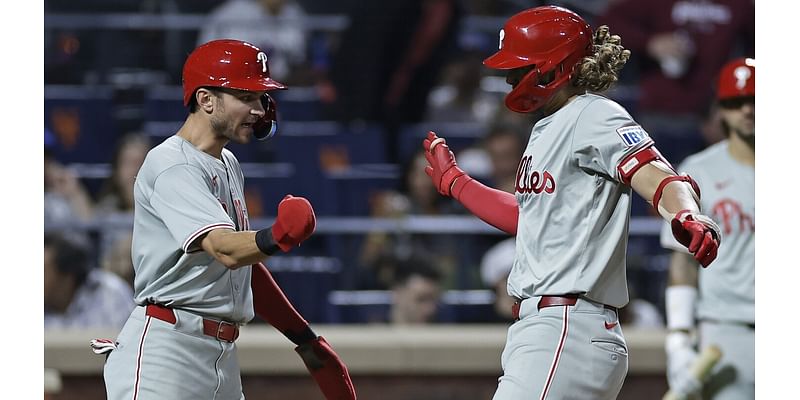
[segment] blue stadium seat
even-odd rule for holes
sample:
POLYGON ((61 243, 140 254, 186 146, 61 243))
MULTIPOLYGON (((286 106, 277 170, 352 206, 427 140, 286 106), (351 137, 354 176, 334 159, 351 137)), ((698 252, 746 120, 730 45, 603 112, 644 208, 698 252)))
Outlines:
POLYGON ((44 105, 45 124, 58 140, 51 149, 58 160, 64 163, 110 163, 119 133, 115 121, 113 100, 113 91, 109 88, 94 88, 79 86, 56 86, 50 85, 45 88, 44 105))

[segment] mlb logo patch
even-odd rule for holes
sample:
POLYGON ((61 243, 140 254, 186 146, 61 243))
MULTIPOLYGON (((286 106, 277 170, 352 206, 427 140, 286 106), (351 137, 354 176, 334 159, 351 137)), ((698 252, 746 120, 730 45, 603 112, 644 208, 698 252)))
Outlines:
POLYGON ((632 146, 641 142, 648 137, 647 133, 641 126, 637 125, 627 126, 619 128, 616 131, 628 147, 632 146))

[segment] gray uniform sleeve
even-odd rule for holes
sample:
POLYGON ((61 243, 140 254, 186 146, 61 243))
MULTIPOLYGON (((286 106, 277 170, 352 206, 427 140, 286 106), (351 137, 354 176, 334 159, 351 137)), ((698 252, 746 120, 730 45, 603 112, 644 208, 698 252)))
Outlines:
POLYGON ((586 106, 579 116, 573 136, 572 151, 580 168, 602 174, 620 183, 621 181, 617 168, 623 160, 652 144, 652 140, 644 129, 632 119, 630 115, 621 106, 607 99, 597 99, 586 106))
POLYGON ((178 165, 170 168, 160 174, 156 180, 150 202, 155 211, 164 223, 172 236, 178 243, 182 243, 182 248, 186 253, 197 249, 198 245, 194 243, 197 238, 214 229, 223 228, 235 230, 235 225, 216 198, 212 194, 201 170, 188 165, 178 165))

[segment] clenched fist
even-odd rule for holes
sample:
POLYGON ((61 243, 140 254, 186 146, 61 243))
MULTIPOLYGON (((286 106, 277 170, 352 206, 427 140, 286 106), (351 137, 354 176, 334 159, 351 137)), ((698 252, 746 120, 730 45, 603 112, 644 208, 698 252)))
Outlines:
POLYGON ((687 248, 688 250, 703 267, 706 267, 716 258, 718 249, 721 242, 721 231, 719 227, 712 219, 705 215, 692 213, 687 210, 683 210, 678 212, 671 222, 671 226, 673 234, 677 241, 687 248))
POLYGON ((286 195, 278 206, 278 211, 276 219, 272 227, 272 237, 275 243, 282 251, 287 252, 293 247, 297 246, 314 232, 316 224, 316 218, 312 207, 309 201, 302 197, 295 197, 291 195, 286 195))

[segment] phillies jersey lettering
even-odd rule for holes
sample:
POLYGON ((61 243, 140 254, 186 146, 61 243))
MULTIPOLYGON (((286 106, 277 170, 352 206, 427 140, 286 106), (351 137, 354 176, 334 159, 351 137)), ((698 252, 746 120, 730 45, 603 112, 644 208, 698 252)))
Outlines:
POLYGON ((528 156, 524 156, 521 161, 518 168, 516 180, 515 191, 520 194, 531 193, 539 194, 543 192, 551 194, 556 190, 556 182, 552 175, 547 171, 540 172, 538 171, 531 171, 530 164, 532 159, 528 156))
POLYGON ((135 212, 132 248, 132 257, 135 271, 134 298, 139 306, 152 301, 204 315, 234 322, 246 323, 254 317, 250 287, 251 268, 229 269, 200 248, 200 238, 214 229, 246 230, 250 227, 244 199, 244 179, 238 161, 229 150, 223 148, 222 159, 218 159, 194 147, 191 143, 176 135, 168 138, 149 152, 137 176, 134 186, 135 212))
POLYGON ((583 94, 576 97, 556 113, 543 118, 534 126, 518 169, 515 195, 520 209, 515 262, 508 280, 508 294, 519 298, 577 293, 601 303, 621 307, 628 302, 625 261, 628 230, 631 188, 622 183, 617 171, 618 164, 630 156, 652 144, 652 140, 620 105, 604 97, 593 94, 583 94))
POLYGON ((711 214, 719 224, 725 236, 729 235, 733 233, 742 234, 746 232, 754 232, 755 228, 754 217, 746 212, 742 204, 736 200, 728 198, 722 198, 711 206, 711 214))
MULTIPOLYGON (((699 268, 698 283, 700 293, 712 293, 698 299, 698 317, 737 322, 754 323, 755 251, 755 199, 754 192, 755 174, 753 166, 743 164, 732 158, 728 150, 728 141, 724 140, 710 146, 701 152, 688 157, 679 167, 677 171, 688 173, 698 184, 701 190, 701 212, 709 216, 720 225, 723 235, 716 260, 707 268, 699 268)), ((668 223, 663 226, 661 233, 661 243, 664 247, 686 253, 685 248, 675 241, 668 223)))

